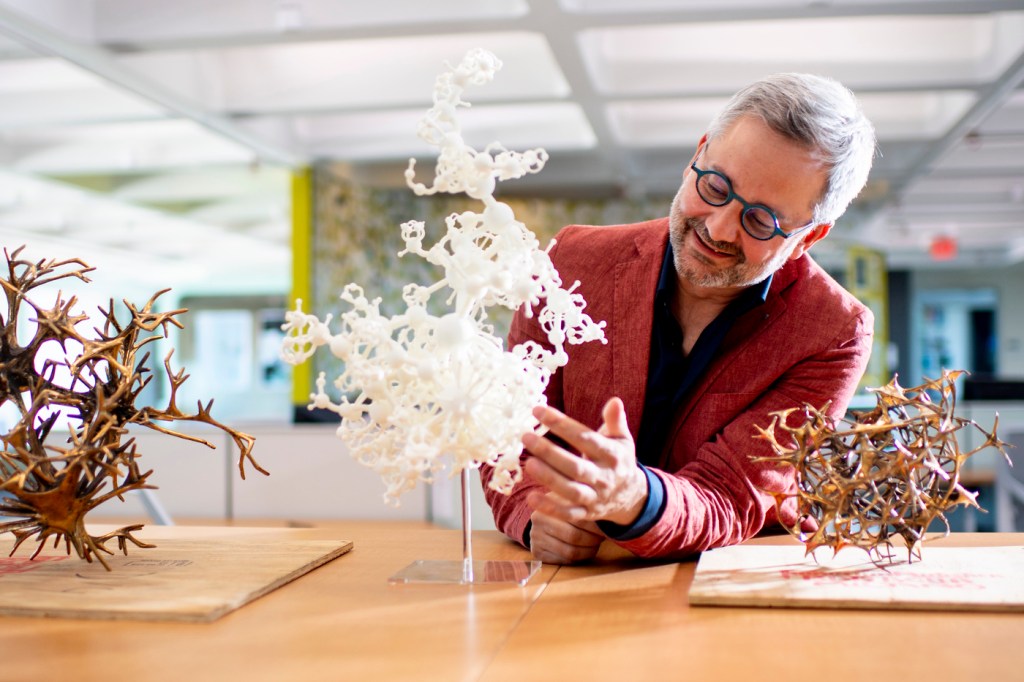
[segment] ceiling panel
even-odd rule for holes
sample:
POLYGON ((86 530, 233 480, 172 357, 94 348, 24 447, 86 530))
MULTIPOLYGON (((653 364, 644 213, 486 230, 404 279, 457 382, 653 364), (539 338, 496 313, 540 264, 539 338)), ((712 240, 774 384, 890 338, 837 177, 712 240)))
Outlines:
POLYGON ((432 82, 446 61, 456 61, 468 50, 485 44, 505 62, 501 78, 475 94, 477 100, 560 98, 569 94, 569 87, 542 34, 516 32, 502 33, 439 35, 359 40, 302 42, 158 52, 120 56, 117 61, 135 73, 159 78, 162 86, 184 98, 221 112, 244 114, 253 112, 280 113, 375 108, 415 104, 429 108, 432 82))
POLYGON ((255 157, 252 151, 187 120, 163 120, 141 123, 65 128, 60 129, 50 126, 40 129, 30 128, 19 135, 22 152, 9 162, 14 169, 45 175, 60 176, 64 175, 138 173, 171 170, 182 167, 194 168, 206 165, 228 165, 249 164, 255 157))
POLYGON ((172 2, 151 2, 135 0, 92 0, 95 10, 97 41, 131 49, 173 42, 221 44, 251 40, 258 36, 277 36, 283 41, 311 32, 325 33, 372 27, 412 27, 424 33, 430 33, 451 24, 485 21, 497 22, 514 20, 529 13, 529 4, 524 0, 390 0, 384 2, 367 2, 363 0, 217 0, 176 0, 172 2))
POLYGON ((590 29, 580 33, 581 49, 594 86, 603 94, 622 96, 686 92, 695 95, 732 92, 763 75, 783 71, 808 71, 837 78, 853 89, 919 89, 952 83, 975 84, 996 78, 1019 53, 1024 36, 1024 17, 1019 13, 1001 13, 974 17, 948 16, 924 17, 898 16, 703 22, 590 29))
POLYGON ((568 12, 602 14, 638 14, 684 10, 691 12, 753 10, 784 12, 788 10, 798 13, 812 12, 817 8, 825 7, 857 9, 885 8, 897 5, 925 7, 929 5, 943 7, 951 4, 942 0, 905 0, 899 3, 892 0, 829 0, 825 2, 815 2, 811 0, 774 0, 770 3, 759 0, 558 0, 560 6, 568 12))
MULTIPOLYGON (((728 98, 694 98, 663 100, 624 100, 612 102, 608 105, 611 127, 620 143, 631 146, 683 145, 691 143, 702 135, 711 119, 726 103, 728 98)), ((963 116, 976 99, 973 92, 960 90, 866 93, 859 98, 865 112, 873 123, 879 138, 884 141, 899 140, 934 139, 942 136, 949 127, 963 116)))
MULTIPOLYGON (((318 116, 312 115, 291 117, 288 127, 274 132, 269 128, 281 119, 274 117, 261 117, 247 120, 244 125, 262 134, 286 136, 312 158, 344 158, 351 161, 407 159, 411 156, 428 156, 437 151, 414 135, 424 109, 401 109, 318 116)), ((494 140, 500 140, 507 148, 544 147, 550 151, 588 149, 596 145, 596 138, 584 114, 577 105, 566 102, 504 105, 476 105, 461 114, 462 135, 469 144, 481 149, 494 140)))

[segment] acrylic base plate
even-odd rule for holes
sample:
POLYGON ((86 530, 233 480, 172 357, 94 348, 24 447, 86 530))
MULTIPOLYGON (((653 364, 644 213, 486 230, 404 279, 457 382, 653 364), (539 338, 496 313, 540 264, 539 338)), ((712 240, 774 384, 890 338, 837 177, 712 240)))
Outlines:
POLYGON ((433 560, 417 560, 389 578, 389 583, 437 583, 460 584, 510 583, 525 585, 541 566, 540 561, 454 560, 443 561, 433 560))

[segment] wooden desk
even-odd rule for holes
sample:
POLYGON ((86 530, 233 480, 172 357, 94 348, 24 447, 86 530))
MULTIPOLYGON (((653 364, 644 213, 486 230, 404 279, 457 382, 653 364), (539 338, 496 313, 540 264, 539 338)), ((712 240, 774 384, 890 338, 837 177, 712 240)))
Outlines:
MULTIPOLYGON (((594 565, 558 568, 546 565, 526 586, 389 585, 386 578, 415 559, 452 559, 461 556, 461 533, 417 523, 338 522, 305 531, 311 537, 352 540, 356 546, 350 553, 211 624, 144 623, 32 618, 0 618, 0 680, 173 680, 177 682, 289 680, 617 680, 710 679, 865 680, 884 675, 891 679, 1003 680, 1024 678, 1024 615, 960 613, 803 610, 688 607, 687 594, 695 563, 660 564, 637 561, 610 547, 594 565)), ((527 559, 527 554, 493 532, 474 533, 476 559, 527 559)), ((963 545, 1024 544, 1024 534, 963 534, 943 541, 963 545)), ((764 538, 755 542, 788 542, 789 538, 764 538)))

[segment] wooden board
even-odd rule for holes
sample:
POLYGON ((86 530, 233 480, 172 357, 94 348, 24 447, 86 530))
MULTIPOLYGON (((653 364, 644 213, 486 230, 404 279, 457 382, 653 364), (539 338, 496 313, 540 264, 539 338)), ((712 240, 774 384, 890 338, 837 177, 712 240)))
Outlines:
MULTIPOLYGON (((303 531, 278 529, 147 526, 135 537, 158 546, 150 549, 129 546, 129 554, 105 557, 112 570, 108 572, 97 562, 88 563, 49 544, 35 560, 29 560, 37 545, 28 541, 10 558, 13 537, 0 534, 0 615, 209 622, 256 599, 349 551, 353 543, 346 541, 303 539, 303 531)), ((112 528, 89 527, 93 534, 109 532, 112 528)))
POLYGON ((830 549, 820 547, 817 553, 820 563, 811 556, 805 557, 803 544, 781 546, 751 545, 722 548, 706 552, 700 558, 689 594, 689 602, 694 605, 945 610, 954 611, 1024 611, 1024 546, 984 547, 924 547, 922 559, 909 564, 904 560, 894 565, 878 566, 869 561, 863 550, 845 549, 833 557, 830 549))

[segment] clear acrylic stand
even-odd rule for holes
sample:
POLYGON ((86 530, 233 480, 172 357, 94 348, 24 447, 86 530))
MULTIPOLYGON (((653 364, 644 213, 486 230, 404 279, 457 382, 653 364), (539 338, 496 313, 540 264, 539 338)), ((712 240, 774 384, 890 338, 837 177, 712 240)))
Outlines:
POLYGON ((389 578, 389 583, 444 583, 453 584, 516 583, 524 586, 540 568, 541 562, 537 561, 481 560, 472 560, 472 532, 470 502, 470 468, 464 468, 461 473, 463 552, 463 560, 417 560, 389 578))

